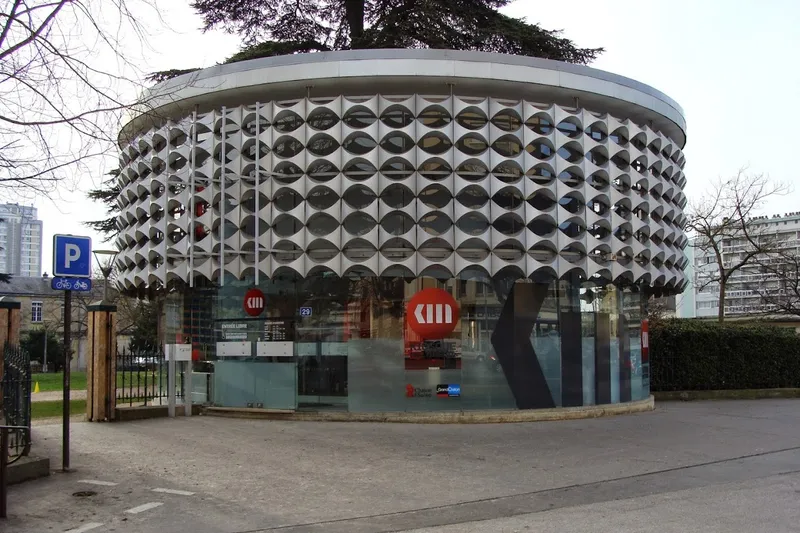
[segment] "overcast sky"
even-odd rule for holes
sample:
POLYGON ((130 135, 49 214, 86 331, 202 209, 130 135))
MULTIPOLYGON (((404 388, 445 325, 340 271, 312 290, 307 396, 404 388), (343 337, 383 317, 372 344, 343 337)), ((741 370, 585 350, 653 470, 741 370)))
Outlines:
MULTIPOLYGON (((747 166, 750 172, 765 173, 775 180, 795 184, 793 193, 773 200, 763 213, 768 215, 800 210, 800 180, 796 171, 798 128, 800 121, 800 69, 797 54, 800 49, 800 3, 796 0, 686 0, 656 1, 626 0, 573 0, 566 2, 518 0, 506 12, 541 24, 546 29, 560 29, 581 46, 605 48, 605 53, 590 66, 629 77, 650 85, 672 97, 683 107, 688 125, 687 164, 685 170, 688 178, 687 193, 690 199, 704 191, 710 180, 735 174, 740 167, 747 166)), ((162 11, 171 28, 152 32, 150 49, 131 48, 145 71, 210 66, 238 51, 240 39, 220 32, 200 33, 201 20, 188 6, 188 0, 171 0, 162 11)), ((51 243, 54 232, 93 236, 96 248, 106 247, 81 222, 103 217, 103 209, 85 199, 85 191, 98 183, 99 176, 80 176, 83 191, 64 193, 56 203, 40 197, 35 203, 44 222, 43 270, 51 272, 51 243)), ((155 19, 149 28, 158 27, 155 19)))

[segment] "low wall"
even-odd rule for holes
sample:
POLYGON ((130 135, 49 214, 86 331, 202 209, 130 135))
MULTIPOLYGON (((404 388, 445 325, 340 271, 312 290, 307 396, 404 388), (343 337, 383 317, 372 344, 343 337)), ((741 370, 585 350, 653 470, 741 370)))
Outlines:
MULTIPOLYGON (((168 417, 168 406, 134 406, 130 407, 117 407, 115 411, 116 421, 130 421, 164 417, 168 417)), ((198 405, 192 405, 192 415, 200 415, 202 412, 202 407, 198 405)), ((184 416, 185 410, 183 404, 176 406, 176 416, 184 416)))
POLYGON ((652 395, 648 399, 628 403, 546 409, 436 412, 404 412, 372 413, 328 412, 301 412, 280 410, 212 407, 203 409, 206 415, 213 416, 277 420, 345 422, 423 423, 428 424, 467 424, 490 423, 508 423, 584 419, 651 411, 654 409, 654 399, 652 395))

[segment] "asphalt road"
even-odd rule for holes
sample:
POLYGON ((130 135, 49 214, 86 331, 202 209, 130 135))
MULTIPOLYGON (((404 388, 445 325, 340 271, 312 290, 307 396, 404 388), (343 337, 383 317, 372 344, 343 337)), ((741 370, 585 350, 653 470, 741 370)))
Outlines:
MULTIPOLYGON (((73 472, 10 488, 9 520, 0 530, 19 532, 74 531, 254 533, 259 532, 358 532, 597 531, 800 531, 800 400, 761 400, 660 404, 654 413, 591 420, 519 424, 461 425, 361 424, 257 421, 199 417, 110 424, 73 423, 73 472)), ((36 449, 50 454, 54 467, 59 465, 60 425, 35 427, 36 449)))

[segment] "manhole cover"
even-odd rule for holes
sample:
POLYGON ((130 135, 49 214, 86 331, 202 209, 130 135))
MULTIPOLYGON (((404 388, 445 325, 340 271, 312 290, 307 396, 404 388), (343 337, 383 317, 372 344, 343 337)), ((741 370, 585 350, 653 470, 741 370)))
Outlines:
POLYGON ((97 492, 93 491, 79 491, 72 494, 75 497, 84 498, 93 496, 97 494, 97 492))

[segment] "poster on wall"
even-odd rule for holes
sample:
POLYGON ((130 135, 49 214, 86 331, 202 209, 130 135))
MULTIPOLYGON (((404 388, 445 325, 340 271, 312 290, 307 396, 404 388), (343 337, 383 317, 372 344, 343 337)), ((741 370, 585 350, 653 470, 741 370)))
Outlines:
POLYGON ((459 322, 459 310, 457 302, 446 290, 435 288, 430 288, 417 292, 407 304, 404 333, 404 358, 406 370, 461 369, 461 345, 460 340, 449 338, 459 322))

